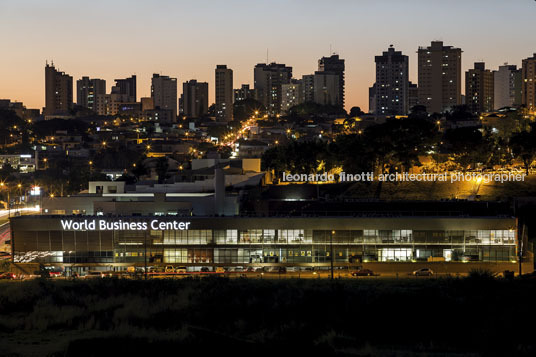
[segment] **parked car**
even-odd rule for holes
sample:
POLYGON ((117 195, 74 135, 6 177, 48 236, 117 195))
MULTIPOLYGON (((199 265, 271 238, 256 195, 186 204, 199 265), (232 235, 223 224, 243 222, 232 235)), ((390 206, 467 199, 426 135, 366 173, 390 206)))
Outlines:
POLYGON ((173 266, 169 265, 165 267, 164 272, 167 273, 171 273, 175 272, 175 270, 173 266))
POLYGON ((0 279, 3 279, 12 280, 16 278, 16 274, 10 272, 0 273, 0 279))
POLYGON ((226 270, 222 267, 216 267, 215 272, 218 273, 224 273, 225 271, 226 270))
POLYGON ((280 273, 285 273, 287 272, 287 268, 283 266, 281 266, 280 268, 279 266, 278 273, 282 274, 280 273))
POLYGON ((208 267, 201 267, 201 272, 209 272, 210 271, 208 267))
POLYGON ((112 272, 110 271, 89 271, 85 277, 86 278, 99 278, 112 277, 112 272))
POLYGON ((312 272, 316 269, 313 267, 300 267, 300 269, 303 271, 312 272))
POLYGON ((180 266, 176 268, 175 272, 180 273, 187 273, 187 267, 183 266, 180 266))
POLYGON ((373 276, 375 275, 373 271, 369 269, 359 269, 354 271, 350 274, 353 276, 373 276))
POLYGON ((417 276, 430 276, 434 275, 434 272, 429 268, 422 268, 413 272, 412 275, 417 276))

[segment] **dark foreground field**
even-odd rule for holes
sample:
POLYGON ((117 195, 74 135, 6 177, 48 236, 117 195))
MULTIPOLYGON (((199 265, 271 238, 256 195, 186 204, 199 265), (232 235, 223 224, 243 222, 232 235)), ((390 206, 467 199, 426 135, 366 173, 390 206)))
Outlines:
POLYGON ((196 280, 152 280, 100 279, 81 281, 50 281, 0 282, 0 355, 13 356, 202 356, 248 355, 253 356, 293 355, 298 356, 360 356, 383 355, 393 356, 498 355, 534 355, 536 351, 536 337, 534 330, 536 280, 497 280, 478 278, 455 279, 355 280, 249 280, 216 278, 196 280))

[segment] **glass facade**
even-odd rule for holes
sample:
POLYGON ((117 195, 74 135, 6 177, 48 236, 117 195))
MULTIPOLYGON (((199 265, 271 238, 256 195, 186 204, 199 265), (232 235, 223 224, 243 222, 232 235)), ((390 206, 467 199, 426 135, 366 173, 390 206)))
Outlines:
MULTIPOLYGON (((263 263, 277 263, 289 265, 330 263, 331 259, 338 264, 348 264, 366 262, 407 262, 430 261, 461 262, 473 261, 490 262, 516 261, 516 229, 459 229, 455 230, 423 229, 379 229, 381 225, 364 229, 308 229, 306 223, 301 230, 293 223, 289 229, 280 228, 285 223, 279 223, 272 228, 246 229, 200 229, 178 230, 112 231, 24 230, 14 229, 14 250, 16 262, 33 262, 75 264, 90 263, 108 265, 117 263, 142 264, 146 261, 150 264, 221 265, 229 264, 243 265, 263 263)), ((240 218, 232 218, 234 226, 241 227, 240 218)), ((203 226, 210 226, 209 221, 203 226)))

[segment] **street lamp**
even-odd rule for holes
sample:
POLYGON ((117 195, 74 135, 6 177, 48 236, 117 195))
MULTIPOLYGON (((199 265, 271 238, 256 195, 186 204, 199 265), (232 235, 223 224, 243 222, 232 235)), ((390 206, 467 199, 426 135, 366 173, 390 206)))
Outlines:
POLYGON ((335 230, 332 230, 331 234, 330 245, 330 260, 331 276, 331 280, 335 279, 334 278, 334 271, 333 252, 333 239, 335 234, 335 230))
POLYGON ((22 184, 18 182, 17 187, 19 191, 19 205, 17 206, 17 210, 20 211, 20 206, 22 202, 21 203, 22 195, 22 191, 21 193, 22 188, 22 184))

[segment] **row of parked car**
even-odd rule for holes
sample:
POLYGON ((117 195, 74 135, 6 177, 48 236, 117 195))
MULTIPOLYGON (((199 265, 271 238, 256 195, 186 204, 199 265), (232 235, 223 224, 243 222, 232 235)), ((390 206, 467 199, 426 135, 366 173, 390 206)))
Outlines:
MULTIPOLYGON (((296 272, 300 270, 316 273, 313 267, 292 267, 274 266, 272 267, 229 267, 231 268, 216 267, 214 271, 216 273, 225 273, 236 272, 241 273, 245 272, 270 273, 279 273, 296 272)), ((148 272, 155 274, 162 273, 173 273, 184 274, 188 273, 187 267, 183 266, 176 267, 169 265, 162 269, 148 269, 148 272)), ((358 268, 350 274, 355 277, 362 276, 379 276, 370 269, 358 268)), ((429 268, 422 268, 412 272, 410 275, 417 276, 431 276, 435 273, 429 268)), ((119 272, 104 272, 96 271, 88 273, 87 277, 91 277, 95 276, 102 277, 122 274, 119 272)), ((5 279, 12 280, 17 278, 16 274, 9 272, 0 274, 0 279, 5 279)), ((210 272, 209 267, 202 267, 200 273, 210 272)), ((60 273, 53 272, 49 277, 61 276, 60 273)), ((126 272, 131 273, 137 272, 135 270, 129 270, 126 272)), ((77 273, 75 277, 79 277, 77 273)), ((140 271, 143 272, 143 267, 140 271)))
MULTIPOLYGON (((351 273, 351 275, 356 277, 361 276, 378 276, 379 274, 374 273, 372 270, 368 269, 359 268, 351 273)), ((417 276, 433 276, 434 272, 429 268, 421 268, 410 273, 410 275, 417 276)))

